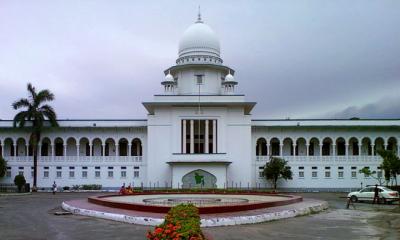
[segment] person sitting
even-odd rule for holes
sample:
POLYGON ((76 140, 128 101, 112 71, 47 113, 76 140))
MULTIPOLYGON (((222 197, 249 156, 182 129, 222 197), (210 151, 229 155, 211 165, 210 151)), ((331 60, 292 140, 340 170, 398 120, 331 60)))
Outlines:
POLYGON ((126 193, 125 183, 124 182, 120 189, 119 194, 121 195, 125 195, 126 193))

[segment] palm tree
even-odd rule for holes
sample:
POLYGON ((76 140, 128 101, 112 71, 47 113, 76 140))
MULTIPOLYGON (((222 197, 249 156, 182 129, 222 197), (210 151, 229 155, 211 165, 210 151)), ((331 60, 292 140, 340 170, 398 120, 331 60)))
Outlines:
POLYGON ((21 108, 25 109, 16 114, 13 121, 13 127, 27 128, 30 132, 30 136, 29 143, 32 148, 33 153, 34 167, 34 178, 32 191, 36 191, 37 185, 37 167, 38 145, 45 122, 48 121, 49 125, 48 126, 54 127, 58 127, 58 124, 56 114, 53 108, 49 105, 44 103, 49 102, 54 100, 54 94, 47 89, 37 92, 30 82, 29 84, 28 82, 27 89, 29 93, 29 98, 22 98, 14 102, 11 106, 16 110, 21 108))

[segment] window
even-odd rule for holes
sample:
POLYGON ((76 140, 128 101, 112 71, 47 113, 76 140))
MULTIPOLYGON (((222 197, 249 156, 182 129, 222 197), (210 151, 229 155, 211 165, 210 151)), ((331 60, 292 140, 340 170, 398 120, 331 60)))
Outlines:
POLYGON ((31 178, 35 177, 34 176, 34 167, 31 167, 31 178))
POLYGON ((88 170, 87 166, 83 166, 82 169, 82 178, 87 178, 88 175, 87 168, 88 170))
POLYGON ((49 167, 44 167, 43 178, 49 178, 49 167))
POLYGON ((304 178, 304 171, 299 171, 299 178, 304 178))
POLYGON ((198 85, 202 85, 203 83, 203 76, 205 75, 195 75, 196 77, 196 84, 198 85))
POLYGON ((329 171, 325 171, 325 178, 330 178, 331 176, 331 172, 329 171))
POLYGON ((11 178, 11 167, 7 167, 6 176, 7 178, 11 178))
POLYGON ((113 178, 113 167, 108 167, 108 178, 113 178))
POLYGON ((24 175, 24 167, 20 167, 18 168, 19 170, 18 175, 24 175))
POLYGON ((259 167, 259 178, 264 178, 265 176, 264 171, 264 167, 259 167))
POLYGON ((312 178, 317 178, 318 176, 318 172, 314 171, 312 173, 312 178))
POLYGON ((124 167, 121 167, 121 178, 126 178, 126 167, 122 166, 124 167))
POLYGON ((358 167, 352 166, 351 169, 352 170, 351 173, 351 177, 353 178, 357 178, 357 170, 356 172, 357 168, 358 167))
POLYGON ((343 171, 344 167, 340 166, 338 168, 338 178, 344 178, 344 172, 343 171))
POLYGON ((100 166, 96 166, 95 169, 95 178, 100 178, 101 177, 100 172, 100 166))
POLYGON ((207 120, 203 119, 183 119, 182 122, 181 134, 182 142, 182 153, 190 154, 191 153, 217 153, 217 134, 213 134, 217 132, 217 120, 211 119, 207 120), (190 135, 193 133, 193 136, 190 135))
POLYGON ((139 167, 135 166, 134 169, 134 178, 139 178, 139 167))
POLYGON ((56 171, 57 169, 56 174, 56 178, 62 178, 62 167, 58 166, 57 168, 56 166, 56 171))
POLYGON ((75 170, 74 172, 75 167, 69 167, 69 171, 70 169, 69 174, 69 178, 74 178, 75 176, 75 170))

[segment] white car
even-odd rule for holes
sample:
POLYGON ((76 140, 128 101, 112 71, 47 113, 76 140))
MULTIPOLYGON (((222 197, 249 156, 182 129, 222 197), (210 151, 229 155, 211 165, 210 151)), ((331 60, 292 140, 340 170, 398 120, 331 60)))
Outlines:
MULTIPOLYGON (((358 191, 348 193, 348 198, 350 198, 352 202, 363 201, 373 201, 374 197, 375 190, 375 186, 368 186, 358 191)), ((382 186, 378 186, 379 192, 379 196, 380 202, 386 203, 387 202, 391 202, 399 200, 399 193, 388 188, 382 186)))

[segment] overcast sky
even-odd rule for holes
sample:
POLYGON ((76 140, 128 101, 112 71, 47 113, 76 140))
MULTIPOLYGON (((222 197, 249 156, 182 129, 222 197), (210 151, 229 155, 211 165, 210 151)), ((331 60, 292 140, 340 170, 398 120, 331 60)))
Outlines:
POLYGON ((141 102, 151 100, 153 94, 162 93, 160 82, 164 79, 163 70, 174 64, 177 57, 178 42, 185 29, 196 20, 197 6, 201 5, 203 20, 214 29, 220 39, 222 55, 225 64, 236 70, 235 78, 239 83, 239 92, 246 94, 246 100, 258 102, 253 112, 254 118, 347 118, 355 116, 365 118, 400 118, 400 0, 316 1, 102 1, 13 1, 1 0, 0 8, 0 119, 12 119, 15 113, 10 104, 18 98, 26 96, 26 84, 31 81, 38 89, 47 88, 55 93, 56 99, 53 104, 60 119, 87 118, 146 118, 146 112, 141 102))

